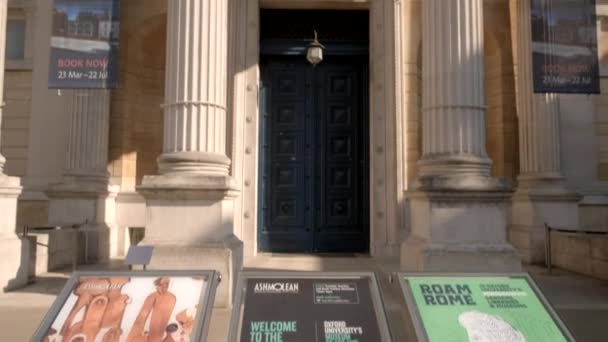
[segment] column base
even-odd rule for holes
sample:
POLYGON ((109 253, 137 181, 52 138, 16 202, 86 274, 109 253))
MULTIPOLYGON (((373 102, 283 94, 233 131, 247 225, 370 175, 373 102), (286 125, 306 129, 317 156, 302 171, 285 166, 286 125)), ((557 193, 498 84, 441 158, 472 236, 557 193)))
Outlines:
POLYGON ((513 247, 507 242, 506 225, 506 201, 510 194, 505 192, 413 192, 407 194, 410 201, 411 229, 410 236, 401 245, 401 268, 407 271, 480 272, 521 271, 521 261, 513 247))
POLYGON ((29 271, 28 254, 28 246, 16 233, 17 199, 21 192, 20 179, 15 177, 9 177, 0 173, 0 279, 0 291, 6 291, 17 288, 27 284, 29 271))
POLYGON ((232 305, 236 280, 243 263, 243 243, 233 235, 234 229, 234 199, 239 193, 233 179, 227 176, 173 173, 159 176, 146 176, 141 186, 136 189, 146 199, 146 225, 145 237, 141 244, 155 246, 151 267, 157 269, 208 269, 220 271, 222 278, 216 297, 215 307, 228 307, 232 305))
POLYGON ((578 201, 582 200, 582 196, 568 189, 564 179, 558 175, 547 175, 542 177, 536 176, 519 176, 518 181, 519 185, 512 198, 511 222, 508 229, 509 240, 519 251, 524 262, 534 264, 545 264, 545 244, 546 238, 545 223, 553 227, 571 229, 579 229, 578 201))
MULTIPOLYGON (((79 263, 93 264, 98 263, 105 263, 109 260, 110 250, 110 232, 113 224, 108 220, 107 213, 112 205, 108 200, 109 193, 107 183, 97 182, 82 182, 75 178, 73 182, 66 182, 52 186, 46 193, 49 200, 49 212, 48 225, 68 227, 76 225, 80 226, 79 243, 79 263)), ((47 252, 38 250, 37 257, 42 261, 36 261, 38 265, 46 264, 49 270, 70 265, 73 259, 74 248, 73 237, 71 230, 60 233, 56 232, 40 233, 38 238, 48 239, 49 244, 47 252), (72 237, 69 241, 59 241, 61 235, 67 238, 68 234, 72 237), (42 237, 43 234, 47 233, 48 237, 42 237), (44 262, 45 256, 49 259, 44 262)), ((45 266, 41 266, 42 271, 45 266)))
POLYGON ((158 158, 159 172, 164 175, 175 173, 178 174, 190 173, 204 175, 228 176, 231 161, 227 156, 220 154, 201 152, 172 152, 168 153, 164 153, 158 158))
POLYGON ((402 270, 407 271, 444 272, 517 272, 521 271, 521 259, 513 247, 507 244, 492 246, 472 246, 468 248, 456 246, 442 245, 434 245, 426 241, 413 238, 407 240, 402 244, 401 265, 402 270))
POLYGON ((413 184, 413 188, 419 191, 505 191, 511 189, 511 184, 505 179, 495 178, 490 175, 491 163, 490 159, 473 156, 453 156, 438 156, 426 157, 418 162, 420 174, 413 184))

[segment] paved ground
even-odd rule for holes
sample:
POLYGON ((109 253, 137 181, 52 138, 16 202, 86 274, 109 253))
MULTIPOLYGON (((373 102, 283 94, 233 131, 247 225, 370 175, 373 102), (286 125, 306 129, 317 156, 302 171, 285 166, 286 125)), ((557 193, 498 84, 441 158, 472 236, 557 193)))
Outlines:
MULTIPOLYGON (((545 269, 536 267, 527 267, 526 271, 530 272, 576 337, 578 341, 589 342, 608 342, 608 283, 556 269, 550 275, 545 269)), ((3 333, 0 341, 27 341, 44 316, 69 276, 69 272, 56 272, 43 275, 34 284, 15 292, 0 294, 0 328, 3 333)), ((405 341, 399 309, 401 305, 395 295, 394 284, 383 281, 382 285, 387 308, 387 313, 396 341, 405 341)), ((216 342, 225 341, 230 313, 226 310, 216 309, 213 313, 209 341, 216 342)), ((270 261, 255 261, 256 269, 273 269, 282 268, 282 262, 268 259, 270 261)), ((352 259, 338 259, 334 262, 324 264, 322 270, 333 270, 346 264, 353 264, 352 259)), ((306 270, 319 267, 313 263, 299 263, 289 260, 291 265, 300 265, 299 269, 306 270)), ((381 267, 372 267, 376 272, 383 273, 381 267)), ((350 267, 362 268, 362 262, 350 267)))

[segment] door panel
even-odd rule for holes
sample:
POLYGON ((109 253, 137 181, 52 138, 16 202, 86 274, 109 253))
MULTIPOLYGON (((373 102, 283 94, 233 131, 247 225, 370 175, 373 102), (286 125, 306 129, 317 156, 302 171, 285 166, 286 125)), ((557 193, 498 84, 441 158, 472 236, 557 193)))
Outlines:
POLYGON ((369 243, 368 167, 367 80, 366 64, 362 61, 355 63, 324 63, 314 68, 299 58, 291 60, 268 60, 262 66, 262 81, 263 87, 261 103, 262 119, 260 139, 262 143, 260 195, 262 205, 259 240, 260 251, 277 252, 367 252, 369 243))
POLYGON ((317 89, 317 115, 316 120, 319 145, 315 169, 319 176, 316 186, 316 194, 318 194, 320 214, 316 218, 314 247, 316 252, 362 252, 368 249, 367 215, 361 215, 368 212, 366 203, 368 199, 362 197, 361 189, 368 186, 367 178, 368 170, 364 150, 368 143, 366 137, 367 126, 363 117, 368 117, 363 110, 365 104, 361 99, 367 94, 364 90, 368 83, 364 78, 361 65, 351 64, 336 65, 327 63, 318 66, 314 76, 317 89))
POLYGON ((310 106, 307 102, 307 75, 304 66, 290 63, 273 63, 264 70, 267 106, 264 121, 265 133, 262 137, 264 158, 262 187, 263 195, 262 226, 260 237, 260 250, 279 252, 307 252, 313 240, 310 232, 310 215, 307 207, 310 200, 310 192, 306 190, 307 143, 306 115, 310 106))

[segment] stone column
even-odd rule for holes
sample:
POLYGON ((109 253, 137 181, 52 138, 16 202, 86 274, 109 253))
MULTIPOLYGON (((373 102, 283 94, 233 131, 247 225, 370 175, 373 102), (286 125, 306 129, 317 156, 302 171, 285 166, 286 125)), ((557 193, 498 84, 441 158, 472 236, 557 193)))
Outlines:
POLYGON ((482 0, 460 0, 444 1, 430 0, 423 2, 423 105, 422 111, 423 129, 423 155, 419 163, 419 178, 416 187, 422 190, 438 189, 451 190, 485 190, 498 188, 499 184, 490 176, 491 162, 486 154, 484 84, 483 5, 482 0))
MULTIPOLYGON (((110 110, 110 90, 102 89, 78 89, 68 93, 69 99, 67 111, 67 139, 63 179, 61 183, 52 185, 46 193, 49 198, 49 225, 62 225, 85 224, 82 228, 84 241, 81 261, 93 263, 107 261, 109 254, 109 221, 107 217, 109 187, 108 183, 109 175, 107 171, 110 110)), ((61 257, 53 258, 50 252, 48 263, 50 269, 71 262, 72 244, 73 239, 69 236, 73 232, 65 231, 54 233, 65 235, 61 238, 48 240, 57 241, 57 245, 49 243, 49 252, 61 251, 61 257)))
POLYGON ((422 3, 423 39, 423 106, 422 110, 423 130, 423 155, 419 163, 419 176, 414 186, 416 191, 407 194, 410 200, 411 234, 402 246, 402 267, 407 270, 456 271, 469 271, 516 270, 521 267, 512 247, 506 241, 506 186, 490 175, 491 164, 485 149, 484 59, 483 38, 483 0, 426 0, 422 3))
MULTIPOLYGON (((6 160, 2 155, 0 146, 0 292, 24 285, 27 283, 28 272, 27 267, 29 263, 26 249, 22 248, 26 246, 16 234, 16 224, 17 198, 21 192, 20 182, 19 178, 7 176, 4 172, 4 167, 6 160)), ((0 145, 1 145, 2 110, 4 105, 3 93, 4 85, 5 52, 6 32, 7 0, 0 0, 0 145)))
POLYGON ((228 53, 227 49, 228 11, 228 0, 180 0, 168 2, 168 31, 166 73, 164 115, 164 130, 163 153, 159 159, 159 170, 161 174, 176 173, 195 173, 213 176, 228 176, 230 161, 226 154, 226 114, 227 92, 227 71, 228 53))
POLYGON ((151 268, 203 268, 216 269, 222 273, 223 279, 218 291, 216 305, 230 306, 234 282, 242 263, 242 243, 233 235, 233 201, 238 192, 234 181, 229 175, 230 160, 226 155, 226 123, 228 43, 228 0, 173 0, 168 2, 167 25, 167 53, 165 77, 164 131, 163 152, 158 160, 160 176, 146 176, 138 190, 146 199, 147 217, 144 243, 155 246, 151 268))
POLYGON ((531 28, 531 7, 530 0, 511 0, 510 4, 516 90, 519 136, 520 172, 517 190, 513 198, 512 222, 509 228, 509 238, 520 251, 525 262, 544 262, 544 244, 545 238, 544 223, 560 227, 578 228, 578 204, 580 196, 567 188, 565 180, 561 173, 560 130, 560 120, 559 99, 557 94, 534 94, 533 86, 531 28))
POLYGON ((74 178, 82 182, 93 184, 101 184, 105 189, 109 176, 107 168, 108 160, 109 127, 110 107, 110 91, 103 89, 97 90, 74 90, 70 100, 68 111, 68 137, 65 176, 74 178))

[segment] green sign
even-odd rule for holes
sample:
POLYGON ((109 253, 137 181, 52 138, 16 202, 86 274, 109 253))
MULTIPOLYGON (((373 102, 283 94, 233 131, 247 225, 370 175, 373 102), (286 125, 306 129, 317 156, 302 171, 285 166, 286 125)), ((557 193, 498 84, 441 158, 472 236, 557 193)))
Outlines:
POLYGON ((549 341, 556 342, 573 340, 570 334, 527 275, 511 276, 485 276, 481 275, 471 276, 439 276, 401 275, 402 285, 419 339, 431 341, 452 342, 471 341, 516 342, 549 341))

